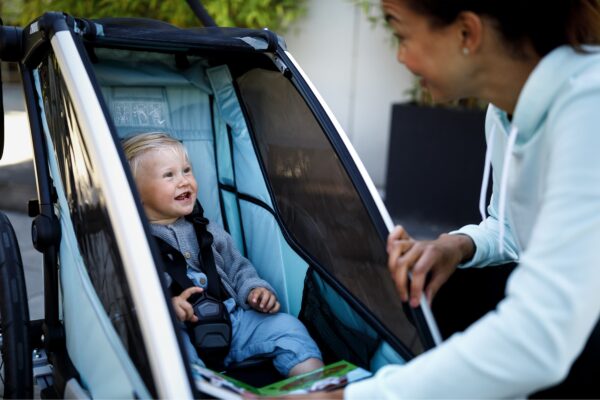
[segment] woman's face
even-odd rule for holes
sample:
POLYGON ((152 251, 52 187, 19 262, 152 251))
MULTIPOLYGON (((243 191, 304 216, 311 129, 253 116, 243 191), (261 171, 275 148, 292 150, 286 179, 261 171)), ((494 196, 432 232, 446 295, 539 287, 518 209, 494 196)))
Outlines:
POLYGON ((397 59, 416 75, 420 78, 420 84, 428 90, 436 102, 452 100, 467 96, 466 90, 469 85, 465 62, 468 55, 463 54, 463 34, 457 23, 442 27, 431 27, 428 19, 424 16, 413 11, 405 5, 402 0, 382 0, 382 7, 388 22, 398 40, 397 59))

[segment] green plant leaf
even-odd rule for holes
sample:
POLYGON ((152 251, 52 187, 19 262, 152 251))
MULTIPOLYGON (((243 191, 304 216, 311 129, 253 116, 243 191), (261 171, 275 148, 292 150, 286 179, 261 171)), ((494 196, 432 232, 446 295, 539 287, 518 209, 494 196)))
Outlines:
MULTIPOLYGON (((140 17, 161 20, 182 27, 198 27, 200 23, 184 0, 161 1, 157 0, 128 0, 124 1, 108 0, 26 0, 0 0, 0 14, 4 19, 5 24, 25 26, 47 11, 62 11, 77 17, 88 18, 117 17, 140 17)), ((271 30, 283 34, 291 24, 306 14, 307 9, 306 0, 202 0, 207 11, 220 26, 231 26, 260 29, 267 27, 271 30)))

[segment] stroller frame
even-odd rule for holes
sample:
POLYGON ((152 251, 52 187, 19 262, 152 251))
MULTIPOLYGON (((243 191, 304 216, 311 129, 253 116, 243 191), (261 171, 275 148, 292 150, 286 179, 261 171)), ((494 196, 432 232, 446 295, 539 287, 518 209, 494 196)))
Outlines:
MULTIPOLYGON (((116 38, 97 36, 102 23, 78 19, 59 13, 47 13, 25 28, 1 27, 0 59, 19 63, 32 137, 38 198, 30 202, 30 216, 34 218, 32 225, 32 238, 35 248, 43 253, 45 313, 44 321, 30 322, 26 307, 16 325, 22 330, 5 344, 10 347, 17 346, 15 337, 26 336, 24 354, 31 354, 30 346, 42 342, 53 370, 54 390, 59 397, 71 392, 85 395, 82 378, 71 360, 67 347, 65 325, 61 315, 59 264, 59 249, 65 233, 56 212, 56 205, 59 200, 57 176, 53 173, 46 121, 42 119, 39 79, 35 71, 49 51, 53 53, 80 125, 80 130, 86 142, 90 162, 94 167, 94 181, 105 198, 102 199, 123 267, 124 276, 136 314, 152 380, 147 392, 136 395, 171 398, 189 398, 198 395, 189 367, 181 351, 181 341, 173 328, 173 314, 163 297, 147 293, 165 293, 165 287, 158 273, 148 273, 148 266, 157 264, 156 250, 150 241, 140 239, 148 236, 148 226, 140 211, 142 207, 135 191, 131 174, 121 166, 126 165, 122 151, 117 145, 116 128, 110 118, 110 113, 100 94, 100 88, 87 61, 89 46, 188 54, 221 46, 221 51, 227 51, 227 46, 243 53, 268 53, 274 65, 286 79, 293 80, 296 89, 304 98, 344 167, 380 238, 385 238, 392 227, 392 221, 363 165, 343 130, 310 81, 287 50, 281 39, 271 32, 246 30, 224 35, 223 43, 216 45, 200 40, 196 43, 183 42, 179 44, 144 38, 116 38), (238 40, 241 36, 266 43, 266 47, 257 49, 238 40)), ((294 239, 280 216, 276 216, 284 236, 294 251, 310 265, 329 286, 396 351, 409 358, 405 345, 350 291, 312 254, 294 239)), ((406 312, 413 321, 425 349, 440 343, 440 337, 428 306, 406 312)), ((7 373, 18 375, 14 396, 31 397, 31 363, 26 356, 25 371, 16 372, 7 365, 7 373)), ((15 239, 8 247, 12 252, 10 276, 16 276, 20 286, 25 287, 17 244, 15 239)), ((17 296, 20 304, 28 302, 24 288, 17 296)), ((0 301, 6 303, 7 290, 3 289, 0 301)), ((3 231, 9 232, 13 229, 9 224, 3 231)), ((2 307, 3 318, 8 311, 2 307)))

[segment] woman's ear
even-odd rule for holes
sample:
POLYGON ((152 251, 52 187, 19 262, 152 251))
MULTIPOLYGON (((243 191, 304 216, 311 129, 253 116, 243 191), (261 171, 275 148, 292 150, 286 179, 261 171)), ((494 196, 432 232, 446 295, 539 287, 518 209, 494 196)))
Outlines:
POLYGON ((471 54, 475 53, 480 49, 483 37, 483 22, 481 16, 473 12, 465 11, 460 13, 457 19, 457 22, 460 34, 461 46, 461 51, 465 54, 471 54))

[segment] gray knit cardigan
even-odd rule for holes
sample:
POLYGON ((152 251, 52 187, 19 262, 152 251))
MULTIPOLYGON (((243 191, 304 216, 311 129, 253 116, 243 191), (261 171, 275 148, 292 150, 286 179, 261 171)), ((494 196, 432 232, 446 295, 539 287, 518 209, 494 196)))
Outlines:
MULTIPOLYGON (((232 238, 224 229, 210 222, 207 229, 213 236, 213 242, 212 247, 216 268, 225 289, 241 308, 248 309, 247 299, 249 294, 254 288, 263 287, 268 289, 277 295, 275 291, 268 282, 260 278, 254 266, 236 248, 232 238)), ((185 219, 180 217, 175 223, 168 225, 151 224, 151 230, 152 234, 164 240, 170 245, 183 253, 188 251, 192 254, 188 259, 188 267, 200 271, 198 262, 199 248, 194 229, 193 224, 185 219)), ((171 277, 167 275, 167 285, 171 284, 171 277)))

